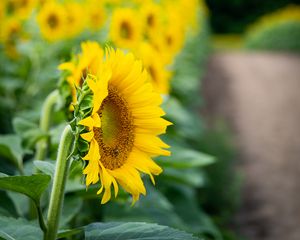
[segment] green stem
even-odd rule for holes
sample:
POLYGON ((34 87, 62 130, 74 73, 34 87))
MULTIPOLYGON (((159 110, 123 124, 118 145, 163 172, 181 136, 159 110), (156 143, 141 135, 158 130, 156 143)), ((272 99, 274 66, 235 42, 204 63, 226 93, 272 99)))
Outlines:
MULTIPOLYGON (((50 127, 50 123, 52 111, 54 106, 57 102, 57 101, 59 94, 58 90, 55 90, 49 94, 44 103, 42 109, 40 119, 40 128, 43 132, 48 133, 50 127)), ((48 140, 44 138, 43 137, 36 145, 36 152, 35 159, 38 160, 44 160, 46 156, 47 144, 48 140)))
POLYGON ((37 210, 39 223, 40 227, 45 234, 47 231, 47 226, 46 226, 42 211, 41 207, 39 203, 34 203, 36 204, 36 208, 37 210))
POLYGON ((71 128, 68 124, 65 128, 62 134, 59 146, 57 158, 54 178, 50 200, 48 213, 47 220, 47 232, 44 237, 44 240, 55 240, 56 238, 59 224, 59 220, 61 212, 63 202, 65 186, 69 167, 70 163, 70 157, 72 156, 71 151, 74 141, 74 136, 71 128))

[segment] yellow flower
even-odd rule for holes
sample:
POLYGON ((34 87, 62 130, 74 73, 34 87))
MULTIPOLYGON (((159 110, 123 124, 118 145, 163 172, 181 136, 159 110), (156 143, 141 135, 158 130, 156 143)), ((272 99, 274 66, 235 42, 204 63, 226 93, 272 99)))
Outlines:
POLYGON ((23 19, 27 18, 33 10, 34 8, 37 4, 37 0, 7 0, 7 7, 11 15, 12 14, 13 14, 23 19))
POLYGON ((75 36, 82 32, 85 26, 86 22, 86 14, 85 14, 83 5, 73 2, 69 2, 67 3, 66 3, 65 7, 67 15, 67 34, 70 38, 71 37, 75 36))
POLYGON ((87 9, 88 25, 91 29, 95 31, 100 29, 104 24, 106 20, 106 14, 105 10, 104 5, 103 3, 96 0, 91 0, 87 3, 86 7, 87 9))
POLYGON ((22 29, 20 20, 14 17, 8 17, 10 18, 6 18, 1 24, 1 29, 0 36, 1 42, 10 42, 10 43, 14 42, 20 37, 21 31, 22 29))
POLYGON ((12 58, 16 58, 18 57, 18 53, 16 47, 16 43, 22 36, 22 28, 21 21, 18 19, 14 17, 9 17, 4 20, 1 24, 0 40, 3 44, 4 42, 5 50, 6 54, 10 57, 12 58))
POLYGON ((157 37, 153 39, 152 37, 151 41, 152 43, 158 50, 162 55, 166 63, 170 64, 173 63, 175 57, 181 49, 183 46, 185 38, 184 29, 183 29, 179 19, 176 17, 172 18, 169 19, 171 19, 167 25, 163 28, 162 28, 156 33, 157 37))
POLYGON ((141 9, 143 21, 145 25, 145 27, 146 35, 151 38, 155 33, 157 28, 161 26, 162 22, 162 17, 163 13, 161 8, 159 4, 156 4, 152 2, 146 2, 143 6, 142 4, 142 9, 141 9))
POLYGON ((101 203, 103 204, 110 200, 111 196, 111 189, 113 184, 115 198, 118 193, 118 184, 133 196, 133 203, 139 199, 140 194, 146 194, 146 190, 140 175, 140 171, 149 175, 154 184, 154 179, 152 174, 156 175, 160 174, 163 170, 150 158, 159 155, 170 155, 169 151, 163 149, 168 147, 157 135, 165 133, 167 125, 172 124, 160 117, 164 115, 163 111, 159 106, 162 102, 160 95, 154 92, 151 85, 148 81, 148 76, 147 71, 143 70, 141 62, 136 60, 131 53, 125 55, 122 51, 109 48, 106 53, 106 58, 99 68, 97 76, 88 78, 87 83, 93 94, 93 109, 90 116, 88 116, 78 123, 87 127, 88 132, 80 135, 81 137, 90 143, 88 154, 83 159, 89 162, 83 172, 86 176, 86 185, 94 184, 100 181, 101 187, 97 194, 104 192, 101 203))
POLYGON ((88 74, 96 75, 100 64, 102 60, 103 56, 103 51, 100 47, 96 42, 88 42, 90 41, 81 43, 82 53, 76 56, 76 60, 64 63, 59 66, 59 69, 69 71, 69 76, 66 78, 69 83, 71 88, 73 103, 76 103, 76 88, 81 87, 83 82, 86 78, 88 74))
POLYGON ((6 9, 5 2, 4 1, 0 1, 0 28, 1 26, 6 13, 6 9))
POLYGON ((142 27, 138 12, 132 9, 128 8, 118 8, 113 12, 112 19, 112 20, 110 28, 110 37, 112 41, 116 44, 116 46, 124 48, 130 48, 135 46, 141 41, 142 37, 142 27))
POLYGON ((142 43, 141 43, 138 49, 138 53, 137 54, 141 59, 150 76, 151 81, 156 91, 157 91, 162 94, 168 94, 169 92, 169 83, 171 75, 171 72, 167 70, 166 65, 164 61, 161 57, 161 55, 151 44, 144 42, 142 43))
POLYGON ((52 1, 45 3, 38 14, 38 15, 37 19, 40 27, 40 30, 44 38, 50 41, 60 40, 60 39, 64 38, 66 34, 67 26, 66 27, 67 20, 66 16, 67 14, 63 6, 59 4, 52 1))

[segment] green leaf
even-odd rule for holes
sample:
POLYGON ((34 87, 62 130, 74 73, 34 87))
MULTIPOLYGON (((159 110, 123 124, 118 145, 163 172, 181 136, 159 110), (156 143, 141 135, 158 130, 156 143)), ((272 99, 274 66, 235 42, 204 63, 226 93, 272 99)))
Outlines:
MULTIPOLYGON (((58 233, 57 239, 58 237, 58 239, 72 237, 70 236, 81 234, 83 234, 83 230, 85 230, 81 227, 81 228, 70 229, 64 230, 60 230, 58 233)), ((80 239, 82 239, 81 237, 80 239)))
POLYGON ((14 129, 17 134, 21 135, 25 132, 29 130, 28 129, 38 128, 37 124, 32 123, 32 121, 27 120, 23 118, 18 117, 13 119, 13 125, 14 129))
POLYGON ((19 136, 21 136, 24 141, 24 145, 28 148, 32 148, 36 143, 38 141, 43 138, 49 137, 48 136, 48 134, 40 130, 39 126, 31 121, 27 120, 23 118, 18 117, 13 120, 13 125, 16 132, 19 136))
POLYGON ((46 174, 52 177, 53 178, 55 170, 55 161, 47 161, 36 160, 34 161, 34 165, 35 165, 37 169, 46 174))
POLYGON ((35 174, 37 175, 27 176, 14 176, 0 177, 0 189, 13 191, 16 192, 24 194, 29 197, 35 202, 38 203, 42 194, 48 186, 49 183, 51 179, 51 177, 47 175, 41 174, 35 174))
POLYGON ((169 226, 184 230, 186 230, 185 224, 179 217, 175 212, 171 202, 159 191, 146 181, 145 184, 147 191, 147 195, 142 197, 134 206, 129 206, 128 204, 124 204, 124 202, 116 201, 111 204, 103 206, 104 220, 106 222, 118 221, 127 222, 136 221, 151 222, 169 226))
POLYGON ((5 191, 0 190, 0 215, 11 216, 17 216, 17 213, 14 204, 10 198, 5 191))
POLYGON ((177 147, 172 147, 171 151, 172 153, 171 157, 162 157, 158 159, 159 164, 163 166, 167 166, 169 167, 182 169, 183 168, 192 168, 201 167, 214 163, 215 159, 215 158, 207 154, 197 151, 176 146, 177 147))
POLYGON ((21 139, 19 136, 15 135, 0 135, 0 155, 10 160, 18 166, 19 166, 22 164, 22 160, 23 156, 25 153, 21 145, 21 139))
POLYGON ((188 187, 182 187, 175 189, 169 189, 169 198, 172 202, 174 206, 175 211, 181 218, 189 227, 189 231, 192 231, 193 233, 211 236, 215 240, 222 240, 222 237, 218 229, 215 225, 213 221, 199 206, 196 200, 196 194, 195 190, 188 187), (189 206, 188 208, 185 206, 189 206))
POLYGON ((204 185, 205 181, 202 172, 197 169, 182 169, 182 170, 170 168, 165 168, 163 173, 161 176, 162 178, 170 181, 174 184, 175 183, 185 184, 194 187, 201 187, 204 185))
POLYGON ((175 229, 165 226, 154 224, 138 222, 113 222, 109 223, 93 223, 85 227, 85 240, 109 240, 113 239, 132 240, 184 240, 194 240, 198 239, 191 234, 175 229))
POLYGON ((65 227, 79 212, 81 208, 83 203, 82 199, 77 196, 69 196, 67 195, 64 201, 64 208, 63 206, 60 222, 60 227, 65 227))
POLYGON ((18 219, 13 218, 9 217, 0 216, 0 239, 11 240, 38 240, 42 239, 42 232, 38 226, 37 225, 20 218, 18 219))

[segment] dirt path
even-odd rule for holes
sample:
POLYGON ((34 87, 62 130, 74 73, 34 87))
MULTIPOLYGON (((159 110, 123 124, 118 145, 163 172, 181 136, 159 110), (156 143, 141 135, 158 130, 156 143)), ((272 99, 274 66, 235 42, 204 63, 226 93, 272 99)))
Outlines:
POLYGON ((211 56, 208 65, 208 72, 203 84, 203 90, 207 104, 206 108, 209 116, 213 119, 222 118, 226 120, 234 133, 239 155, 239 168, 244 176, 243 201, 242 207, 237 217, 240 233, 250 240, 300 240, 300 234, 300 56, 283 54, 259 53, 219 53, 211 56))

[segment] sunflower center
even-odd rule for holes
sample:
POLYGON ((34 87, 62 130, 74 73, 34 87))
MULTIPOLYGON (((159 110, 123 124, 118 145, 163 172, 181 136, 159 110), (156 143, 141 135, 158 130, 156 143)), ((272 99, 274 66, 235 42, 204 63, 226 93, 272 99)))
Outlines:
POLYGON ((55 14, 50 14, 52 15, 49 15, 47 20, 49 27, 53 29, 56 28, 57 24, 58 26, 59 20, 55 14))
POLYGON ((153 27, 154 23, 154 18, 153 14, 151 14, 147 16, 147 24, 149 27, 153 27))
POLYGON ((20 7, 26 7, 28 4, 29 3, 28 0, 23 0, 21 1, 20 2, 20 7))
POLYGON ((173 39, 169 34, 166 38, 166 42, 168 46, 171 46, 173 43, 173 39))
POLYGON ((130 39, 132 35, 132 31, 131 27, 129 23, 124 21, 124 22, 121 23, 120 29, 120 33, 121 37, 126 39, 130 39))
POLYGON ((105 168, 112 170, 121 167, 126 161, 132 149, 134 141, 134 129, 132 116, 129 110, 126 102, 118 93, 113 87, 109 87, 108 95, 103 101, 98 113, 100 117, 101 121, 101 128, 94 128, 95 138, 99 145, 99 149, 101 157, 100 161, 101 161, 105 168))
POLYGON ((154 82, 158 80, 156 80, 157 78, 156 79, 157 75, 156 72, 154 68, 154 67, 150 65, 148 68, 148 71, 151 77, 154 82))

